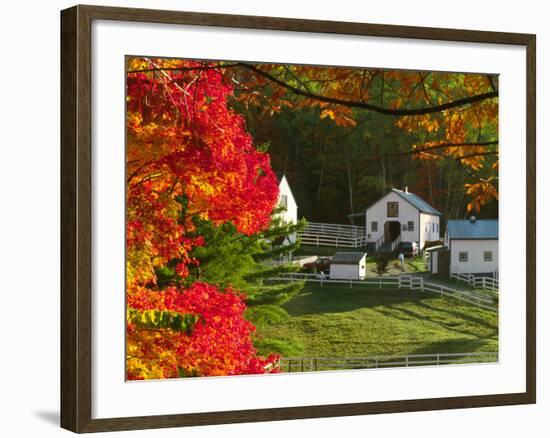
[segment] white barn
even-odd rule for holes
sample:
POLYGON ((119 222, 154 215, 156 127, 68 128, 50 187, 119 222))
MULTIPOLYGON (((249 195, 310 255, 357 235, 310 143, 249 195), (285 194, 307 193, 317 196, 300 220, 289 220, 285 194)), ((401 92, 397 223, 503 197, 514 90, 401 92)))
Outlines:
MULTIPOLYGON (((298 207, 286 177, 283 173, 276 173, 279 184, 279 196, 278 205, 283 207, 285 210, 279 214, 279 216, 285 224, 292 223, 296 224, 298 221, 298 207)), ((294 234, 289 236, 289 239, 293 244, 296 240, 296 235, 294 234)))
POLYGON ((334 256, 332 257, 330 265, 330 279, 362 280, 366 277, 366 261, 367 253, 361 252, 336 252, 334 256))
POLYGON ((407 188, 403 191, 394 188, 389 192, 365 210, 365 219, 367 250, 372 252, 377 251, 389 251, 398 241, 409 242, 416 242, 421 251, 427 241, 436 241, 440 239, 440 219, 441 213, 417 195, 409 192, 407 188))
POLYGON ((451 274, 463 273, 492 275, 498 272, 498 237, 499 231, 498 220, 480 220, 473 216, 469 219, 465 220, 449 220, 447 226, 444 242, 449 251, 450 265, 449 270, 451 274))

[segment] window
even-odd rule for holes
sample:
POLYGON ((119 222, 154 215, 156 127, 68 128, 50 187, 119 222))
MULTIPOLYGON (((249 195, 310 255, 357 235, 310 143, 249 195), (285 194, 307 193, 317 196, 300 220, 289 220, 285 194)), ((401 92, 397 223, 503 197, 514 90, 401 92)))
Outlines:
POLYGON ((439 232, 439 223, 436 223, 436 232, 440 233, 439 232))
POLYGON ((378 222, 376 221, 372 221, 371 224, 371 232, 377 232, 378 230, 378 222))
POLYGON ((408 221, 408 231, 414 231, 414 221, 408 221))
POLYGON ((399 206, 398 202, 388 202, 387 205, 387 216, 390 217, 398 217, 399 215, 399 206))
POLYGON ((404 223, 402 225, 402 231, 407 231, 407 225, 408 224, 404 223))
POLYGON ((493 252, 491 251, 484 251, 483 256, 483 260, 486 262, 492 262, 493 260, 493 252))
POLYGON ((287 210, 288 204, 288 196, 283 194, 280 195, 280 200, 279 205, 285 209, 286 210, 287 210))
POLYGON ((432 232, 435 233, 435 223, 432 223, 432 232))
POLYGON ((459 262, 468 262, 468 252, 459 252, 459 262))

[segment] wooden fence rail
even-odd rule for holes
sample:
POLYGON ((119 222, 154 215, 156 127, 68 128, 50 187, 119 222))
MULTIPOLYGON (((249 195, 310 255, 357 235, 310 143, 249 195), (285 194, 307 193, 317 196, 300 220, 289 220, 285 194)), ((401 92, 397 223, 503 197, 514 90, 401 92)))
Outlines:
POLYGON ((334 235, 330 235, 311 233, 307 231, 297 233, 302 244, 318 246, 326 246, 345 247, 358 248, 366 246, 366 236, 350 237, 334 235))
POLYGON ((365 236, 366 232, 365 227, 350 225, 332 224, 324 223, 308 222, 303 232, 310 233, 330 235, 336 235, 344 237, 358 237, 365 236))
POLYGON ((449 278, 465 282, 472 286, 495 292, 498 292, 499 288, 499 279, 495 276, 491 277, 483 276, 477 276, 473 274, 465 273, 451 273, 449 278))
POLYGON ((366 246, 366 231, 364 227, 348 225, 321 223, 309 222, 303 231, 298 232, 298 236, 302 244, 321 246, 329 246, 357 248, 366 246))
POLYGON ((445 365, 461 363, 465 363, 498 362, 498 352, 473 352, 469 353, 446 353, 393 356, 349 357, 310 357, 280 358, 280 367, 282 372, 303 372, 325 370, 352 369, 380 368, 391 367, 403 367, 433 365, 445 365))
POLYGON ((490 310, 497 310, 497 304, 493 298, 478 292, 460 290, 438 283, 426 281, 423 277, 408 275, 392 276, 370 277, 363 280, 338 280, 327 278, 323 274, 301 273, 287 273, 269 280, 278 281, 295 281, 299 280, 310 282, 319 283, 322 287, 325 283, 330 284, 343 284, 347 285, 351 288, 355 286, 370 287, 374 287, 380 289, 387 287, 396 287, 400 289, 408 289, 439 294, 442 297, 449 297, 483 308, 490 310))

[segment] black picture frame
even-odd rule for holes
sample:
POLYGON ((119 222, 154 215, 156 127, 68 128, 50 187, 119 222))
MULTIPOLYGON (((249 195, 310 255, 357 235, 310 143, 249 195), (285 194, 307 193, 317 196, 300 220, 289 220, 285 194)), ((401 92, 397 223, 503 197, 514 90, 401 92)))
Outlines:
POLYGON ((76 432, 90 432, 297 419, 476 407, 535 403, 536 399, 536 199, 535 144, 536 80, 535 71, 536 35, 510 33, 309 20, 267 17, 88 6, 78 5, 61 12, 61 427, 76 432), (176 24, 350 35, 516 45, 526 47, 526 112, 527 201, 526 270, 526 392, 517 393, 325 405, 137 417, 92 419, 92 256, 92 233, 91 78, 91 25, 93 20, 106 20, 176 24))

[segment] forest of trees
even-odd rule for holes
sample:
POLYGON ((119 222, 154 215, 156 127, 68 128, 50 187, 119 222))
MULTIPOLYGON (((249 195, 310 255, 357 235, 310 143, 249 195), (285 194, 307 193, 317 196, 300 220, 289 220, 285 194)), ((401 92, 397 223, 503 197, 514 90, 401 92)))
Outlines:
MULTIPOLYGON (((267 115, 257 111, 248 111, 246 115, 249 130, 257 140, 268 145, 273 168, 286 174, 299 207, 299 214, 312 222, 351 223, 348 215, 362 211, 393 187, 400 189, 407 187, 441 211, 446 219, 463 218, 472 213, 467 207, 471 200, 466 185, 478 181, 459 161, 452 157, 443 157, 436 160, 418 159, 408 152, 414 140, 413 136, 396 127, 394 118, 367 112, 355 128, 340 128, 330 119, 319 120, 319 110, 302 110, 298 116, 293 110, 286 109, 273 115, 267 115)), ((498 200, 493 198, 478 211, 474 212, 479 218, 495 218, 498 214, 498 200)))
POLYGON ((362 211, 393 187, 401 189, 407 187, 441 211, 445 220, 463 218, 471 214, 484 218, 498 218, 498 117, 497 76, 452 74, 288 66, 252 66, 258 71, 269 71, 287 79, 285 84, 298 84, 299 89, 321 89, 322 96, 343 95, 348 105, 335 105, 334 110, 321 100, 306 97, 278 85, 274 77, 262 83, 262 93, 269 95, 277 94, 281 104, 250 103, 250 82, 257 78, 241 79, 240 93, 233 105, 247 119, 247 128, 257 143, 270 152, 273 169, 286 174, 298 203, 300 215, 311 221, 337 223, 350 223, 348 215, 362 211), (490 97, 464 106, 424 114, 402 115, 400 110, 388 114, 353 104, 374 101, 389 109, 396 99, 404 102, 407 97, 409 107, 421 105, 429 107, 454 93, 461 97, 470 95, 467 90, 469 84, 479 85, 483 82, 490 97), (364 85, 363 96, 370 94, 371 98, 356 98, 358 83, 345 83, 354 75, 371 77, 370 90, 364 85), (297 71, 310 79, 299 80, 297 71), (389 79, 396 75, 400 78, 396 83, 389 79), (409 80, 405 87, 398 81, 409 80))

